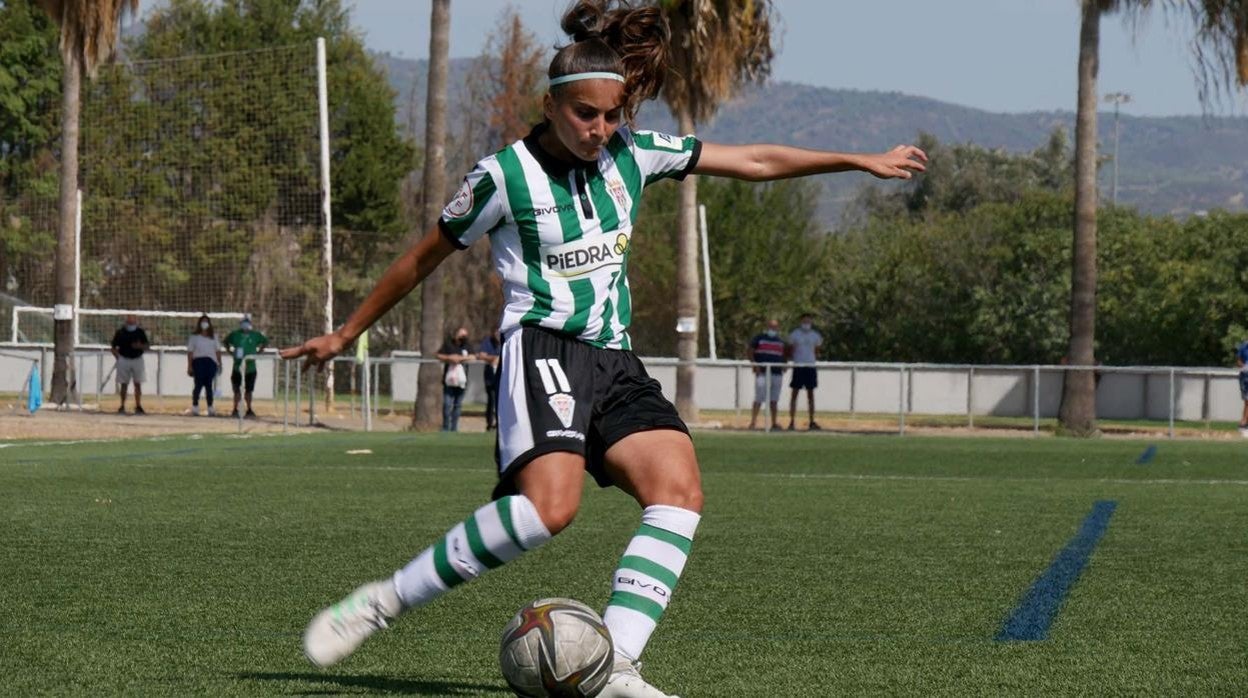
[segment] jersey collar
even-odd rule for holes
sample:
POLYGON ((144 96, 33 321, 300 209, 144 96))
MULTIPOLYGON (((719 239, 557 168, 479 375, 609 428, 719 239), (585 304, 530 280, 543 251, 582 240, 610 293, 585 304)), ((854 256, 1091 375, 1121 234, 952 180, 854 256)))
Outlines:
POLYGON ((572 164, 557 158, 542 147, 539 140, 543 133, 549 129, 549 123, 543 122, 534 126, 528 135, 523 138, 524 145, 547 175, 556 178, 563 178, 576 169, 588 171, 597 169, 596 163, 572 164))

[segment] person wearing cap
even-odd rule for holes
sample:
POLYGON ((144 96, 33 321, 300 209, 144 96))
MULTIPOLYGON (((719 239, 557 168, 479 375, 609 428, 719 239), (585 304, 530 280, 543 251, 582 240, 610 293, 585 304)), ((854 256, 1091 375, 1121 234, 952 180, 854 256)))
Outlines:
POLYGON ((245 396, 240 390, 245 387, 246 418, 255 418, 252 402, 257 373, 256 362, 251 356, 261 353, 268 345, 268 338, 253 327, 250 314, 244 314, 239 326, 225 338, 224 347, 234 358, 231 376, 234 398, 232 417, 238 418, 240 398, 245 396))

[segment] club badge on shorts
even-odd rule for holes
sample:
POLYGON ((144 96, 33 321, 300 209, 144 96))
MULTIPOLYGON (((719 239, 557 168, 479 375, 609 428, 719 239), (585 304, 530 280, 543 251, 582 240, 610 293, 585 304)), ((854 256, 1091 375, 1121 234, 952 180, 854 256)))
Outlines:
POLYGON ((575 404, 575 400, 571 395, 564 393, 556 393, 549 396, 548 403, 558 418, 565 429, 571 428, 572 423, 575 404))

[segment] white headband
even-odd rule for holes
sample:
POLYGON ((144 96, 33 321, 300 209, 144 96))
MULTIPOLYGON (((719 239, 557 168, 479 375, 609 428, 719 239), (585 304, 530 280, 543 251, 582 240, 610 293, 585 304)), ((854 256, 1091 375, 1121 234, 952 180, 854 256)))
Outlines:
POLYGON ((549 87, 552 87, 571 82, 590 79, 609 79, 618 81, 622 83, 625 82, 624 76, 611 72, 584 72, 565 75, 549 79, 549 87))

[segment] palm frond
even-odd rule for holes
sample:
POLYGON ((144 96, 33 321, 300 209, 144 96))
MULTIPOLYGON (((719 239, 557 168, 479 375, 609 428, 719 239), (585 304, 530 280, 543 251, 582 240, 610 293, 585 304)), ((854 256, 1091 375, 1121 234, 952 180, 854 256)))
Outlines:
POLYGON ((658 3, 667 16, 672 30, 671 64, 663 92, 664 98, 676 113, 687 109, 696 122, 704 122, 712 116, 720 103, 730 98, 742 85, 760 82, 769 75, 774 54, 772 43, 772 6, 770 0, 664 0, 658 3))
POLYGON ((40 0, 40 4, 61 28, 60 49, 64 58, 76 57, 89 77, 94 77, 99 66, 113 56, 119 36, 122 18, 127 14, 137 14, 140 0, 40 0))

